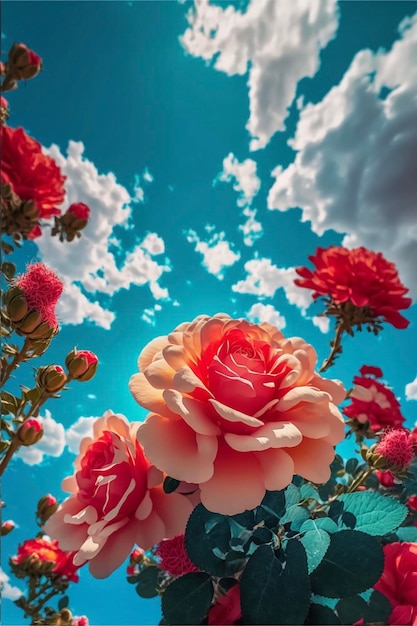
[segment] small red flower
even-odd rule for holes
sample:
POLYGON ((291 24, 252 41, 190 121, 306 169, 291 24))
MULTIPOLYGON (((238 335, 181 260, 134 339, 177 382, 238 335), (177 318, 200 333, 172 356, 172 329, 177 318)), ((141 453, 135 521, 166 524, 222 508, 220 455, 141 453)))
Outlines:
POLYGON ((52 327, 56 328, 58 324, 55 312, 55 307, 63 291, 63 283, 55 273, 43 263, 38 262, 28 266, 27 271, 16 279, 15 284, 23 290, 29 309, 37 310, 41 313, 42 321, 46 322, 52 327))
MULTIPOLYGON (((376 320, 384 320, 397 328, 406 328, 410 322, 400 314, 399 310, 408 308, 411 304, 412 300, 403 296, 409 291, 400 281, 397 270, 394 264, 386 260, 381 253, 375 253, 363 247, 356 248, 351 250, 334 246, 327 249, 317 248, 316 254, 309 258, 315 266, 314 271, 304 267, 297 268, 297 272, 301 278, 294 281, 298 286, 314 290, 313 299, 323 296, 330 298, 332 304, 337 306, 349 303, 358 309, 367 309, 370 315, 376 320)), ((368 323, 368 319, 364 319, 362 323, 368 323)))
POLYGON ((208 616, 208 625, 228 625, 235 624, 242 616, 240 600, 240 586, 237 584, 228 590, 226 594, 219 597, 216 604, 209 609, 208 616))
POLYGON ((75 573, 78 568, 73 563, 74 552, 65 552, 59 548, 58 541, 51 541, 44 537, 30 540, 26 540, 23 544, 18 547, 18 554, 10 560, 14 565, 18 565, 28 557, 37 557, 41 563, 50 562, 56 563, 52 571, 59 576, 64 576, 74 582, 78 582, 78 575, 75 573))
POLYGON ((343 411, 347 417, 358 422, 360 424, 369 424, 370 435, 388 427, 401 427, 405 421, 400 409, 400 405, 393 392, 385 385, 372 376, 382 377, 382 369, 369 366, 363 366, 360 370, 362 376, 355 376, 353 381, 355 386, 350 395, 351 404, 345 407, 343 411))
POLYGON ((394 429, 386 431, 375 449, 375 453, 380 455, 387 459, 392 466, 402 469, 407 469, 415 457, 414 444, 413 438, 410 432, 405 429, 394 429))
POLYGON ((90 209, 86 204, 79 202, 81 203, 75 203, 71 204, 69 208, 67 209, 67 213, 72 214, 78 219, 81 220, 88 220, 90 215, 90 209))
POLYGON ((180 534, 173 538, 164 540, 158 544, 155 553, 161 559, 160 566, 161 568, 173 576, 181 576, 187 573, 195 572, 199 571, 189 558, 185 548, 184 534, 180 534))
POLYGON ((392 611, 388 619, 389 625, 404 625, 417 626, 417 547, 417 543, 395 543, 388 544, 383 547, 385 560, 384 570, 380 579, 377 583, 374 588, 385 596, 390 602, 392 606, 392 611))
MULTIPOLYGON (((26 134, 23 128, 14 129, 3 125, 1 129, 2 150, 1 155, 1 179, 3 184, 11 184, 13 190, 22 201, 34 201, 39 213, 39 218, 49 218, 60 213, 59 205, 64 201, 65 195, 64 185, 66 177, 62 175, 61 171, 54 160, 43 153, 41 144, 26 134)), ((35 234, 32 238, 39 235, 35 234)))
POLYGON ((392 488, 395 484, 394 480, 394 476, 392 474, 389 470, 385 471, 381 471, 377 470, 375 473, 378 480, 381 485, 386 488, 392 488))

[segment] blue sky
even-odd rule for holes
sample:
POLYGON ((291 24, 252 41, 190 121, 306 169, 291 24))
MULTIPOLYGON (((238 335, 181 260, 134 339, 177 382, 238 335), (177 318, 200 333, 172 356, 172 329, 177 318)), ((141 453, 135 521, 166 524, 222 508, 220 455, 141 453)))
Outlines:
MULTIPOLYGON (((3 2, 2 49, 5 53, 14 41, 23 41, 43 57, 44 72, 9 95, 11 127, 21 125, 55 157, 67 176, 67 202, 84 201, 92 207, 92 218, 80 242, 64 245, 47 236, 27 245, 15 256, 20 272, 34 258, 47 262, 65 279, 66 291, 58 309, 62 329, 44 361, 62 363, 72 346, 95 351, 101 361, 98 373, 91 383, 73 384, 62 400, 48 403, 44 426, 48 434, 37 448, 12 463, 3 482, 4 516, 15 520, 19 527, 3 540, 2 567, 8 573, 7 559, 19 542, 35 534, 34 512, 38 498, 50 491, 63 499, 60 483, 70 473, 76 445, 93 420, 109 408, 133 420, 143 420, 146 414, 131 398, 126 384, 136 369, 137 356, 147 342, 199 314, 223 312, 278 324, 287 336, 301 335, 317 349, 320 363, 327 354, 333 328, 317 327, 318 304, 309 307, 308 292, 293 286, 294 268, 305 264, 318 245, 365 245, 397 263, 401 278, 416 299, 417 232, 414 218, 417 178, 413 172, 417 142, 417 1, 294 2, 259 0, 232 2, 3 2)), ((348 387, 362 364, 379 365, 400 401, 409 427, 417 421, 417 365, 415 357, 417 312, 414 304, 405 314, 411 323, 404 332, 386 326, 378 338, 365 334, 344 340, 344 354, 327 376, 341 378, 348 387)), ((108 579, 100 582, 81 570, 81 582, 71 588, 71 607, 75 614, 88 614, 91 624, 151 624, 159 622, 159 601, 141 601, 126 581, 123 567, 108 579)), ((2 623, 19 624, 23 619, 11 601, 4 600, 2 623)), ((20 370, 18 383, 30 382, 31 365, 20 370)))

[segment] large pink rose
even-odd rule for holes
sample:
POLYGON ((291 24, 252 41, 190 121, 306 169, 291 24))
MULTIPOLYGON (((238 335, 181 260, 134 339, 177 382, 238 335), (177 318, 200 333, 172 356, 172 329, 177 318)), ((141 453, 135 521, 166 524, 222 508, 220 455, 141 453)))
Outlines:
POLYGON ((138 430, 138 436, 147 456, 154 465, 176 479, 199 485, 202 503, 210 510, 231 515, 256 507, 261 502, 266 490, 278 490, 287 486, 295 473, 317 483, 325 482, 330 476, 329 466, 335 456, 333 446, 344 438, 343 418, 336 407, 346 396, 341 382, 324 379, 314 372, 317 357, 314 349, 301 338, 286 339, 276 328, 266 323, 255 325, 243 320, 235 320, 224 314, 219 314, 214 317, 200 316, 190 323, 182 323, 169 336, 156 338, 142 351, 138 362, 141 373, 132 376, 129 386, 136 401, 152 412, 138 430))
POLYGON ((58 540, 62 549, 75 551, 74 565, 82 565, 88 561, 92 575, 98 578, 104 578, 122 564, 136 543, 146 550, 165 538, 174 536, 184 531, 185 525, 193 507, 187 498, 175 493, 167 495, 162 490, 163 474, 148 462, 135 436, 139 423, 129 423, 123 415, 115 415, 108 411, 94 423, 94 439, 87 437, 82 440, 79 455, 75 461, 76 474, 63 480, 63 489, 72 494, 48 521, 44 529, 50 536, 58 540))

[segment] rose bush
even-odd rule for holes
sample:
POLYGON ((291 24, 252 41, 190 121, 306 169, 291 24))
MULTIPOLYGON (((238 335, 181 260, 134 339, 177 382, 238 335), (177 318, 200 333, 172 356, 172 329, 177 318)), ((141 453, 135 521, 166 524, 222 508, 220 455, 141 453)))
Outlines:
POLYGON ((132 394, 139 403, 152 412, 140 426, 137 435, 149 460, 157 467, 175 479, 199 484, 201 501, 209 510, 231 515, 258 506, 266 490, 281 490, 290 483, 295 473, 315 482, 325 482, 330 476, 329 466, 335 456, 333 446, 344 438, 344 422, 336 406, 346 397, 341 381, 327 380, 315 373, 316 355, 314 349, 301 338, 286 338, 271 324, 254 325, 244 320, 235 320, 224 314, 219 314, 214 317, 200 316, 190 323, 181 324, 169 336, 156 338, 142 351, 138 362, 140 373, 133 375, 129 384, 132 394))
POLYGON ((351 250, 341 247, 332 246, 326 249, 318 247, 316 254, 308 257, 316 267, 313 271, 305 267, 296 268, 297 273, 303 278, 294 280, 298 286, 314 290, 313 297, 315 299, 321 296, 329 297, 333 303, 338 305, 349 302, 355 307, 368 309, 373 317, 382 319, 398 328, 406 328, 410 322, 400 314, 399 310, 408 308, 412 302, 411 298, 403 297, 409 291, 400 281, 395 265, 385 259, 381 253, 376 253, 363 247, 356 248, 351 250))
MULTIPOLYGON (((3 184, 11 184, 13 190, 23 202, 33 200, 39 211, 39 218, 49 218, 60 213, 59 205, 63 203, 65 196, 64 184, 66 179, 53 159, 43 153, 41 144, 26 134, 23 128, 11 128, 7 126, 1 126, 2 151, 1 156, 1 179, 3 184)), ((38 232, 33 234, 31 238, 38 236, 38 232)))
POLYGON ((46 524, 45 529, 51 537, 58 539, 64 549, 75 551, 74 563, 79 566, 89 561, 90 572, 97 578, 104 578, 122 564, 136 543, 147 550, 166 537, 172 537, 182 532, 193 507, 187 498, 178 494, 165 494, 162 488, 163 474, 147 460, 136 438, 137 423, 130 424, 123 415, 114 415, 109 411, 94 423, 94 439, 87 437, 82 440, 79 455, 75 461, 76 474, 63 480, 63 489, 71 493, 46 524))
POLYGON ((385 565, 383 573, 380 579, 374 588, 384 594, 391 603, 393 609, 389 619, 389 624, 394 625, 402 625, 417 626, 417 543, 392 543, 384 546, 385 565))

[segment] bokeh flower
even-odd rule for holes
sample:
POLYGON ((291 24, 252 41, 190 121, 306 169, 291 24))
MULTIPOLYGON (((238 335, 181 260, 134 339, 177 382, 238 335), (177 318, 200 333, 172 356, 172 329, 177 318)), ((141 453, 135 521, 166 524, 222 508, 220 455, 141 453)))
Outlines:
POLYGON ((49 218, 60 213, 59 205, 64 201, 65 195, 64 185, 66 178, 54 160, 43 153, 41 144, 27 135, 23 128, 13 128, 6 126, 1 126, 2 147, 1 158, 1 179, 3 184, 11 184, 14 193, 23 201, 34 201, 39 213, 38 218, 49 218))
POLYGON ((91 574, 97 578, 105 578, 122 564, 136 543, 146 551, 165 537, 171 537, 183 531, 192 509, 191 503, 184 497, 178 494, 165 494, 162 488, 163 474, 147 460, 136 438, 138 423, 129 423, 125 417, 108 412, 94 422, 94 436, 84 438, 80 445, 80 452, 75 461, 75 475, 63 480, 63 489, 71 494, 44 526, 49 535, 59 540, 62 547, 75 552, 74 563, 78 566, 88 562, 91 574))
POLYGON ((52 573, 61 576, 65 576, 69 581, 78 582, 78 576, 76 572, 79 567, 73 564, 73 553, 64 551, 56 540, 52 541, 47 537, 39 537, 35 539, 27 540, 19 546, 17 555, 9 559, 13 565, 22 565, 25 561, 32 562, 36 558, 40 564, 49 563, 53 563, 52 573))
POLYGON ((406 328, 410 322, 398 312, 403 309, 407 309, 411 304, 411 299, 404 297, 408 290, 400 281, 397 270, 394 264, 386 260, 381 253, 376 253, 363 247, 356 248, 351 250, 341 247, 332 246, 328 248, 317 248, 316 254, 309 257, 316 269, 312 270, 302 266, 296 270, 301 278, 294 281, 298 286, 314 290, 313 299, 323 296, 329 298, 332 304, 336 309, 333 314, 340 316, 349 316, 354 324, 363 323, 369 323, 373 320, 384 320, 397 328, 406 328))
POLYGON ((390 468, 393 472, 407 469, 415 458, 414 440, 410 432, 405 429, 390 429, 385 432, 381 438, 375 449, 375 453, 384 457, 389 464, 390 468))
POLYGON ((140 373, 132 376, 129 386, 137 402, 152 412, 138 430, 138 436, 146 455, 154 465, 175 479, 199 485, 201 501, 209 510, 231 515, 258 506, 267 490, 280 490, 290 483, 295 473, 315 482, 326 482, 330 475, 329 466, 335 456, 333 446, 344 438, 344 425, 342 417, 336 406, 346 395, 341 382, 325 379, 315 373, 316 355, 314 349, 301 338, 286 339, 279 330, 267 323, 256 325, 243 320, 235 320, 224 314, 219 314, 214 317, 200 316, 190 323, 183 323, 166 337, 159 337, 146 346, 138 358, 140 373))
POLYGON ((185 546, 185 535, 182 533, 173 538, 164 540, 157 545, 155 552, 156 556, 160 558, 159 566, 164 570, 173 576, 177 577, 189 573, 199 571, 187 554, 185 546))
POLYGON ((346 416, 351 420, 350 425, 355 427, 354 422, 358 422, 362 431, 367 435, 371 436, 375 433, 388 427, 392 427, 397 428, 402 426, 405 421, 400 409, 400 405, 393 392, 384 384, 376 379, 382 377, 383 374, 380 368, 369 366, 363 366, 360 370, 360 376, 354 376, 354 387, 349 397, 352 402, 342 409, 346 416))
POLYGON ((22 43, 14 43, 8 53, 7 71, 13 79, 18 80, 34 78, 38 74, 42 67, 42 59, 39 55, 22 43))
POLYGON ((394 625, 404 625, 417 626, 417 543, 395 543, 388 544, 383 547, 385 560, 384 572, 374 588, 386 596, 392 606, 392 611, 388 620, 389 624, 394 625))

